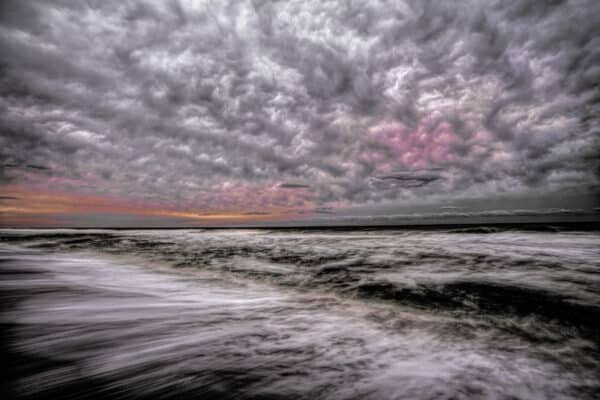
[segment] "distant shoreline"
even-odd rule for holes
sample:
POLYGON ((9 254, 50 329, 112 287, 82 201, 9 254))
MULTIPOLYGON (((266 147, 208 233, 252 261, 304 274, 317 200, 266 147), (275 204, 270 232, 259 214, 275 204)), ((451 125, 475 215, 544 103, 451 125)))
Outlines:
POLYGON ((58 229, 81 230, 119 230, 123 231, 130 230, 256 230, 303 231, 370 231, 393 230, 455 230, 464 233, 491 233, 509 230, 536 231, 540 232, 567 231, 600 231, 600 221, 558 221, 556 222, 527 222, 519 223, 511 222, 501 223, 497 222, 489 223, 482 222, 466 223, 397 224, 361 225, 318 225, 270 226, 261 225, 227 226, 159 227, 64 227, 1 227, 0 229, 13 230, 47 230, 58 229))

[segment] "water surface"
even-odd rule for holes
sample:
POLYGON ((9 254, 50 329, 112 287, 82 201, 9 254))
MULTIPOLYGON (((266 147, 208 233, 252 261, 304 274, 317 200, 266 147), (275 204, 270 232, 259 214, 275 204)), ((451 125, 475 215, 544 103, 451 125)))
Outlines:
POLYGON ((172 398, 439 399, 483 398, 488 399, 594 399, 600 392, 599 326, 600 316, 600 234, 596 232, 538 232, 514 230, 374 230, 337 231, 260 230, 0 230, 3 351, 16 368, 4 373, 5 389, 20 398, 59 397, 172 398))

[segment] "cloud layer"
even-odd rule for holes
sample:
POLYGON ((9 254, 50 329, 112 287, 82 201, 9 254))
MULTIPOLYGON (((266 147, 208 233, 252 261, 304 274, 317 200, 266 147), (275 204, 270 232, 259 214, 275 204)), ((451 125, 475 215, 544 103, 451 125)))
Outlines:
POLYGON ((500 194, 555 196, 568 192, 599 199, 600 76, 600 3, 595 0, 551 1, 327 1, 323 0, 253 1, 132 0, 126 1, 4 0, 0 6, 0 148, 2 184, 124 199, 182 212, 216 212, 236 210, 248 215, 276 210, 326 210, 394 203, 405 204, 431 198, 442 203, 455 198, 490 198, 500 194))

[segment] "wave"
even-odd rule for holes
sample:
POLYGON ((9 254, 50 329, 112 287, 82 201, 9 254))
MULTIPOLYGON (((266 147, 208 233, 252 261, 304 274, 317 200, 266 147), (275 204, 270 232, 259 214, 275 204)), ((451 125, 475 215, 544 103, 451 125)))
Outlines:
POLYGON ((347 232, 329 231, 292 231, 256 230, 250 235, 245 231, 219 230, 147 231, 2 231, 0 241, 14 242, 49 251, 96 251, 160 261, 175 268, 187 268, 207 270, 244 279, 264 281, 276 285, 328 292, 357 299, 380 300, 423 309, 525 317, 533 315, 597 333, 600 314, 600 292, 593 290, 599 284, 600 241, 598 234, 502 231, 503 236, 473 235, 484 232, 490 234, 501 232, 495 227, 478 227, 463 231, 442 232, 366 231, 347 232))
POLYGON ((460 281, 438 285, 421 285, 412 288, 399 286, 389 282, 372 282, 359 284, 347 291, 359 297, 372 298, 395 302, 402 305, 408 305, 428 309, 476 311, 481 313, 524 317, 534 315, 565 324, 578 327, 591 332, 600 343, 600 306, 588 304, 583 304, 566 296, 562 296, 542 290, 520 286, 507 286, 495 283, 476 281, 460 281))
MULTIPOLYGON (((7 296, 17 304, 2 304, 9 312, 0 311, 7 334, 4 359, 18 367, 2 376, 21 398, 188 398, 197 397, 250 399, 283 398, 342 399, 525 398, 593 399, 598 389, 598 359, 589 343, 577 337, 545 331, 546 340, 541 343, 539 331, 547 327, 536 322, 530 327, 513 319, 476 320, 402 309, 384 304, 342 299, 317 293, 292 291, 253 282, 236 283, 196 271, 155 271, 146 265, 81 253, 48 255, 45 250, 25 254, 11 250, 9 261, 0 253, 0 272, 8 278, 0 282, 0 295, 7 296), (533 340, 522 333, 515 335, 516 329, 535 336, 533 340), (17 277, 13 271, 29 271, 17 277)), ((387 292, 382 286, 361 287, 371 293, 387 292)))
POLYGON ((453 229, 449 230, 450 233, 462 233, 483 234, 487 234, 503 232, 511 230, 510 228, 504 228, 488 226, 477 226, 475 227, 469 227, 453 229))

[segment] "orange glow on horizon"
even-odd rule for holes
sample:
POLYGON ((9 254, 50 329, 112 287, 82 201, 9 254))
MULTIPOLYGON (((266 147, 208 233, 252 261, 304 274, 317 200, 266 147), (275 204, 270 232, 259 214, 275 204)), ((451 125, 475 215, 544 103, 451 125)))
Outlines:
POLYGON ((213 224, 238 222, 245 223, 272 221, 294 217, 293 210, 283 208, 263 210, 256 212, 245 210, 211 210, 185 211, 151 205, 136 205, 125 200, 94 195, 56 192, 35 188, 16 185, 12 186, 4 186, 1 191, 2 195, 0 202, 0 226, 50 226, 65 225, 65 219, 70 220, 66 225, 77 226, 77 218, 85 215, 106 213, 115 215, 132 216, 142 219, 146 217, 165 218, 164 223, 169 223, 170 218, 173 225, 187 225, 205 222, 213 224))

